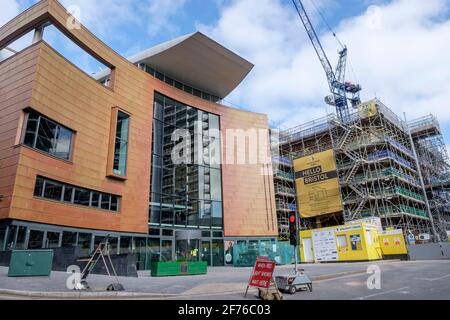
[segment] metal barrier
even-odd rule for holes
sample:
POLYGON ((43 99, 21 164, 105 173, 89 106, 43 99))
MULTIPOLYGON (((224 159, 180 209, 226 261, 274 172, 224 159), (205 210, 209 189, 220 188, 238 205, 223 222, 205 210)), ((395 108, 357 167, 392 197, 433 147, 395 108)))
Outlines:
POLYGON ((450 243, 446 242, 447 243, 431 243, 427 244, 409 245, 408 248, 409 256, 410 260, 441 260, 450 259, 450 243))

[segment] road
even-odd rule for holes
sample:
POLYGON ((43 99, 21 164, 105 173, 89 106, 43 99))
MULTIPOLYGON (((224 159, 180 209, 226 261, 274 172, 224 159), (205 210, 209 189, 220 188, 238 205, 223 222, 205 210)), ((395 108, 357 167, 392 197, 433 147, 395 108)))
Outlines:
MULTIPOLYGON (((286 300, 366 300, 378 299, 401 300, 418 300, 439 299, 450 300, 450 260, 444 261, 385 261, 358 263, 321 264, 313 265, 301 265, 305 270, 306 274, 315 279, 313 292, 300 292, 295 295, 284 294, 286 300), (367 286, 368 277, 367 268, 374 265, 378 266, 381 272, 380 277, 381 290, 369 290, 367 286)), ((151 278, 148 272, 140 272, 139 278, 123 278, 119 279, 126 289, 124 299, 165 299, 188 300, 244 300, 244 292, 252 268, 210 268, 207 275, 196 276, 161 278, 151 278)), ((7 278, 7 268, 0 268, 0 299, 8 299, 27 298, 20 294, 9 294, 1 291, 17 290, 23 293, 32 294, 33 299, 50 299, 59 298, 70 299, 74 292, 69 290, 65 286, 68 274, 60 272, 53 272, 50 278, 7 278), (49 293, 55 296, 44 296, 49 293)), ((94 275, 89 277, 89 283, 94 289, 93 296, 81 298, 95 299, 116 298, 103 296, 105 287, 112 281, 108 277, 94 275)), ((292 266, 277 267, 276 275, 289 274, 294 270, 292 266)), ((256 300, 256 289, 251 289, 247 300, 256 300)))
MULTIPOLYGON (((389 264, 380 264, 381 276, 381 289, 368 290, 367 281, 371 274, 355 274, 317 281, 314 282, 313 292, 302 291, 294 295, 284 294, 284 300, 450 300, 450 261, 422 261, 418 262, 401 262, 389 264)), ((236 300, 243 299, 243 294, 225 294, 223 295, 216 295, 211 299, 230 300, 236 300)), ((248 295, 248 300, 256 300, 256 294, 248 295)), ((194 298, 195 299, 208 299, 207 295, 194 298)))

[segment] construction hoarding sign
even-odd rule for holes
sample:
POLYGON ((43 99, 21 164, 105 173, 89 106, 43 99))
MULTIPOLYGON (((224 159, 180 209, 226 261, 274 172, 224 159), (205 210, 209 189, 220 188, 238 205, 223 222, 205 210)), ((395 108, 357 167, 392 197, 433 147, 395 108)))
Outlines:
POLYGON ((318 153, 305 157, 300 158, 294 161, 294 165, 297 193, 301 217, 308 218, 339 212, 343 210, 335 159, 333 150, 328 150, 323 152, 318 153))

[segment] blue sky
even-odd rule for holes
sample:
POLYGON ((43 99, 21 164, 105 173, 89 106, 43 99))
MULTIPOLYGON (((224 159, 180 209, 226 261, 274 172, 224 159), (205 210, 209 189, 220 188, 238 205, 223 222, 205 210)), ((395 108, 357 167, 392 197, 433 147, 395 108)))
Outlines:
MULTIPOLYGON (((60 0, 67 7, 77 5, 80 9, 80 20, 97 36, 122 55, 128 56, 157 44, 197 30, 201 31, 255 64, 255 68, 246 80, 226 100, 233 105, 268 114, 273 125, 285 128, 297 125, 332 112, 322 101, 328 90, 325 76, 292 4, 291 0, 93 0, 60 0)), ((379 98, 401 117, 405 111, 409 119, 432 113, 438 115, 446 134, 446 140, 450 142, 450 44, 450 0, 314 0, 340 38, 349 48, 349 60, 351 64, 349 80, 359 81, 364 88, 363 99, 379 98)), ((333 65, 336 61, 338 46, 309 0, 304 1, 333 65)), ((33 0, 2 0, 6 9, 0 15, 0 25, 37 1, 33 0)), ((88 59, 80 58, 77 51, 61 42, 51 31, 47 37, 56 46, 88 69, 95 68, 88 59)))

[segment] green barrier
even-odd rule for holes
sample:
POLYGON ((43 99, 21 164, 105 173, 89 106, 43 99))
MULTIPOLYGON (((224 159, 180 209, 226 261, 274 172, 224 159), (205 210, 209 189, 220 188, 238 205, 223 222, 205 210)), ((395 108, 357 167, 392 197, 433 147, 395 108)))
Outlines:
POLYGON ((29 277, 46 276, 50 276, 52 268, 53 258, 53 250, 13 250, 12 252, 8 274, 8 277, 29 277))
POLYGON ((196 275, 207 274, 207 262, 153 262, 151 266, 151 276, 154 277, 180 276, 187 275, 196 275))

